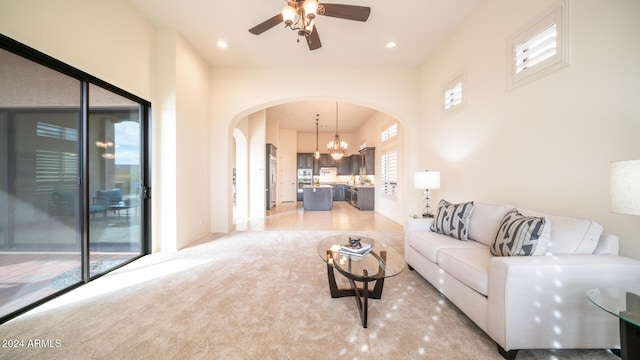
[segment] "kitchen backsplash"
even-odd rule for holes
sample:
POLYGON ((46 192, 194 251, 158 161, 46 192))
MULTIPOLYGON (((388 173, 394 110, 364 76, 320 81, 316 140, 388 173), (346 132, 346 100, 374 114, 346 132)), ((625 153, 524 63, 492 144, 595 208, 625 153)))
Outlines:
POLYGON ((375 175, 359 175, 351 176, 347 175, 345 176, 341 175, 331 176, 325 176, 321 175, 317 177, 320 183, 335 183, 354 184, 358 185, 366 183, 365 179, 369 179, 369 184, 374 186, 375 179, 375 175))

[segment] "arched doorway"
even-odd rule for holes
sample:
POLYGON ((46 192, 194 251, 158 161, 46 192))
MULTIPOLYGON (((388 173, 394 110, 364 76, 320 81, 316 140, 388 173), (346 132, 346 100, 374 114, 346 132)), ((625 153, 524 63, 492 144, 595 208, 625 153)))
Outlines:
MULTIPOLYGON (((267 104, 251 113, 245 112, 245 117, 237 120, 233 129, 233 139, 237 142, 236 132, 242 133, 246 140, 246 145, 233 144, 236 151, 231 160, 233 164, 238 164, 240 155, 237 150, 242 147, 246 152, 245 158, 249 168, 246 175, 249 179, 248 192, 249 209, 246 216, 254 218, 267 216, 262 207, 259 214, 253 213, 252 197, 264 197, 265 184, 254 187, 254 182, 264 181, 264 174, 259 174, 260 168, 265 169, 264 145, 271 142, 278 147, 278 158, 289 156, 295 157, 298 152, 314 153, 317 145, 321 153, 326 153, 327 142, 333 139, 336 132, 336 116, 339 116, 338 131, 340 136, 348 142, 350 147, 350 155, 357 154, 361 146, 380 146, 380 131, 391 122, 400 124, 400 133, 405 133, 400 121, 381 110, 353 101, 340 100, 340 112, 336 113, 336 99, 323 99, 297 100, 288 99, 276 104, 267 104), (323 103, 316 108, 312 106, 304 112, 295 109, 290 111, 286 109, 297 103, 310 104, 323 103), (349 110, 357 112, 362 118, 351 125, 348 120, 349 110), (317 142, 315 122, 317 112, 319 112, 320 123, 326 126, 319 130, 320 134, 317 142), (253 161, 261 156, 262 165, 256 167, 253 161), (295 127, 293 138, 286 139, 291 133, 292 127, 295 127), (261 141, 254 141, 257 136, 261 141), (293 140, 293 149, 290 148, 293 140)), ((405 191, 390 204, 388 198, 380 199, 380 203, 385 205, 385 209, 375 210, 388 217, 402 217, 405 191)), ((400 163, 407 162, 407 137, 402 136, 403 140, 399 145, 400 163)), ((241 181, 242 177, 236 166, 236 181, 241 181)), ((239 218, 239 212, 234 212, 235 218, 239 218)), ((297 171, 294 164, 294 169, 289 171, 297 171)), ((379 165, 379 158, 375 161, 379 165)))

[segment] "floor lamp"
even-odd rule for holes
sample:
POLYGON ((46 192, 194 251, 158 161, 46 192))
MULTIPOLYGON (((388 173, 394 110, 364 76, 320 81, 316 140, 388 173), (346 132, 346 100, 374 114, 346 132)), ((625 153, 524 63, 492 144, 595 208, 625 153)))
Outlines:
POLYGON ((433 217, 430 210, 430 189, 440 189, 440 172, 436 171, 430 171, 426 170, 424 171, 414 173, 414 187, 417 189, 424 189, 424 206, 423 217, 433 217))

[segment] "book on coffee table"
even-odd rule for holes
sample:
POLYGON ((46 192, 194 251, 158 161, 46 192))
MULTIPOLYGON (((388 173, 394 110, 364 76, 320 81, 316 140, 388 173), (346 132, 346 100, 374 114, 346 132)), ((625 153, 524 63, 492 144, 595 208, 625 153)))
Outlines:
POLYGON ((340 251, 341 252, 351 254, 363 254, 368 253, 371 249, 371 245, 369 244, 362 244, 361 247, 352 247, 349 245, 342 245, 340 251))
POLYGON ((367 244, 362 244, 362 246, 358 248, 352 247, 348 245, 342 246, 339 252, 342 255, 348 256, 352 259, 358 260, 362 259, 368 255, 371 250, 371 245, 367 244))

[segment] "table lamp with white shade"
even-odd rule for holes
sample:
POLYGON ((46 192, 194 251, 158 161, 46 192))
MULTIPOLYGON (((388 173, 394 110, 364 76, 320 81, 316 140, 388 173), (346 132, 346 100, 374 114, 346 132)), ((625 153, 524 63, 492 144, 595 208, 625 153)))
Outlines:
POLYGON ((616 213, 634 215, 640 215, 640 160, 629 160, 625 161, 617 161, 611 162, 610 169, 610 199, 611 211, 616 213))
POLYGON ((430 211, 430 189, 440 189, 440 172, 436 171, 430 171, 427 170, 423 171, 414 173, 414 187, 417 189, 424 189, 424 208, 423 217, 433 217, 430 211))

